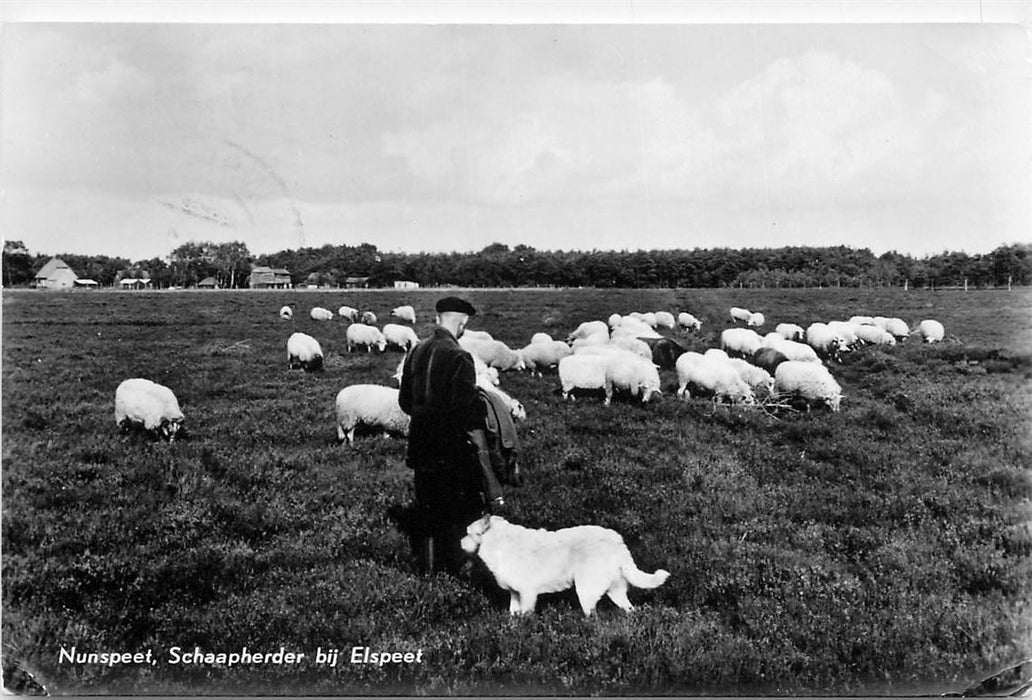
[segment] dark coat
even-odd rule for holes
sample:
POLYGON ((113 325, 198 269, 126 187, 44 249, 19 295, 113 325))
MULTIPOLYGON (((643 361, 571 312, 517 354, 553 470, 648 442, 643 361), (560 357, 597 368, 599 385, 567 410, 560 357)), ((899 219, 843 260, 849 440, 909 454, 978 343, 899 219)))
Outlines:
POLYGON ((468 523, 480 516, 484 509, 483 480, 476 446, 471 442, 471 433, 483 430, 485 423, 485 406, 478 396, 473 358, 447 329, 437 327, 432 336, 414 347, 405 358, 399 395, 399 407, 411 417, 406 463, 415 470, 416 500, 433 522, 468 523))
POLYGON ((676 341, 669 338, 650 338, 644 337, 639 339, 647 343, 652 351, 652 361, 662 369, 674 369, 678 357, 686 352, 686 348, 676 341))
POLYGON ((752 363, 765 370, 773 376, 778 365, 788 360, 784 354, 774 348, 764 347, 757 350, 754 354, 752 359, 752 363))

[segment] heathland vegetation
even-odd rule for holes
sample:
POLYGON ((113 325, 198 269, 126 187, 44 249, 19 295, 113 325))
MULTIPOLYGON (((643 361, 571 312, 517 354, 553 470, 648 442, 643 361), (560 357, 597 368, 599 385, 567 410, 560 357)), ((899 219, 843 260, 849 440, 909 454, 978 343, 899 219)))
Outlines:
POLYGON ((350 305, 386 316, 398 304, 414 304, 419 335, 427 335, 438 291, 86 292, 5 291, 3 298, 3 657, 5 678, 32 676, 52 693, 183 694, 862 694, 947 692, 1032 655, 1032 430, 1032 297, 1027 290, 824 289, 474 290, 465 292, 481 312, 473 325, 518 348, 541 329, 560 339, 582 321, 638 310, 690 311, 703 320, 702 330, 683 339, 694 350, 714 346, 732 304, 763 312, 769 326, 871 314, 940 319, 947 329, 945 342, 864 349, 831 366, 845 393, 841 412, 769 412, 675 398, 673 373, 663 371, 663 395, 643 406, 624 400, 605 408, 593 395, 563 402, 556 377, 504 372, 501 387, 522 401, 529 417, 519 425, 526 484, 508 494, 509 519, 534 528, 596 523, 621 532, 642 570, 670 570, 670 581, 654 591, 632 591, 633 616, 605 603, 586 621, 569 593, 543 597, 534 616, 510 620, 506 598, 489 581, 416 576, 395 517, 412 492, 402 439, 364 436, 350 446, 337 445, 333 397, 346 384, 389 384, 401 355, 344 352, 345 322, 310 320, 309 307, 350 305), (124 378, 144 376, 174 388, 186 415, 185 435, 172 445, 118 432, 113 419, 113 391, 124 378), (327 354, 322 373, 288 372, 284 342, 295 329, 317 336, 327 354), (245 647, 251 655, 305 653, 303 662, 227 663, 245 647), (398 664, 351 663, 356 647, 360 661, 382 651, 403 654, 398 664), (295 303, 294 321, 282 321, 276 311, 295 303), (337 666, 316 659, 337 649, 337 666))
MULTIPOLYGON (((243 242, 221 243, 190 242, 178 247, 166 258, 132 261, 118 257, 65 254, 58 256, 81 276, 109 287, 125 277, 150 279, 153 287, 191 287, 211 276, 223 288, 247 287, 250 270, 256 265, 288 269, 293 286, 344 287, 355 277, 371 288, 389 286, 400 279, 425 286, 501 287, 702 288, 737 287, 891 287, 940 288, 946 286, 989 288, 1032 284, 1032 245, 1006 245, 984 254, 949 252, 919 258, 891 251, 875 256, 870 250, 842 246, 721 249, 606 251, 544 251, 520 244, 514 247, 496 243, 474 253, 401 253, 380 251, 372 244, 311 247, 253 256, 243 242)), ((27 285, 51 256, 31 254, 19 241, 7 241, 4 252, 3 281, 5 286, 27 285)))

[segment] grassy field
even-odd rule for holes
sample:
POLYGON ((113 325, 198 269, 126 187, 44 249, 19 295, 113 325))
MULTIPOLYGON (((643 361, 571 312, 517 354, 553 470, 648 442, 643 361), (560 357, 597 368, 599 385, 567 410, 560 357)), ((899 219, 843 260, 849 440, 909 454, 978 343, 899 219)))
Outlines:
POLYGON ((416 577, 390 511, 410 499, 412 475, 403 465, 404 441, 370 436, 350 447, 337 445, 332 402, 349 383, 389 383, 400 354, 344 353, 344 323, 309 320, 311 306, 371 308, 385 322, 392 306, 413 303, 421 336, 430 331, 436 291, 3 293, 3 662, 9 687, 24 669, 52 693, 515 694, 857 694, 949 691, 1032 655, 1032 430, 1032 293, 1015 291, 789 290, 581 290, 468 291, 481 313, 472 324, 519 348, 539 329, 562 338, 581 321, 637 310, 689 310, 705 322, 691 348, 713 347, 732 304, 764 312, 768 324, 847 318, 855 312, 942 320, 946 343, 863 350, 831 368, 844 390, 843 410, 771 416, 755 408, 714 409, 706 399, 678 400, 673 372, 662 372, 664 395, 645 407, 618 400, 606 409, 595 396, 563 403, 555 376, 502 375, 502 387, 525 403, 529 417, 520 426, 527 485, 510 493, 510 519, 535 528, 594 523, 619 530, 642 570, 668 569, 671 580, 654 591, 631 590, 638 610, 629 617, 604 600, 595 618, 584 619, 571 593, 543 597, 534 616, 510 620, 506 595, 476 581, 416 577), (187 417, 186 438, 171 445, 117 432, 113 419, 114 387, 138 375, 173 387, 187 417), (211 652, 302 652, 301 664, 171 664, 170 648, 211 652), (285 339, 295 329, 317 336, 328 356, 324 373, 287 371, 285 339), (152 653, 154 662, 107 665, 61 661, 60 650, 152 653), (350 664, 356 645, 376 651, 422 652, 420 664, 350 664), (318 649, 341 651, 337 666, 315 663, 318 649), (294 321, 280 321, 276 311, 288 301, 298 304, 294 321))

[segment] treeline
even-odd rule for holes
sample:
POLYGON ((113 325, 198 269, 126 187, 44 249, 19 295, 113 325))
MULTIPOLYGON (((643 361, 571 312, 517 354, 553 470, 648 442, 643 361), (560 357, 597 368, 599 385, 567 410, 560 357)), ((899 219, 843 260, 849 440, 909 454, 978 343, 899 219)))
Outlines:
MULTIPOLYGON (((287 269, 295 286, 345 287, 350 278, 365 278, 369 287, 391 286, 396 280, 409 280, 427 286, 496 287, 540 286, 571 287, 769 287, 886 286, 935 287, 952 286, 995 287, 1032 284, 1032 244, 1005 245, 985 254, 950 252, 918 258, 891 251, 876 256, 867 248, 831 247, 731 248, 621 251, 541 251, 525 245, 510 246, 494 243, 475 253, 382 253, 372 244, 309 247, 253 256, 242 242, 220 244, 196 242, 178 246, 167 258, 136 261, 105 256, 58 255, 79 275, 110 287, 126 277, 150 277, 153 287, 190 287, 211 276, 225 288, 247 287, 250 270, 256 265, 287 269)), ((7 241, 4 247, 3 277, 5 285, 28 284, 51 255, 33 255, 18 241, 7 241)))

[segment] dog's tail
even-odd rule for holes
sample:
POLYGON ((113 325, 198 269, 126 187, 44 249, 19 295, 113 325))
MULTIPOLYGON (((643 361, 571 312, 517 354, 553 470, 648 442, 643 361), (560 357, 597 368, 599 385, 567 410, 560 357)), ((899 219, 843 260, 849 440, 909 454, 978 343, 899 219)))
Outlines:
POLYGON ((654 574, 648 574, 642 571, 638 568, 629 554, 621 567, 624 576, 629 583, 635 587, 648 589, 655 588, 663 584, 667 580, 670 575, 668 571, 661 569, 656 570, 654 574))

